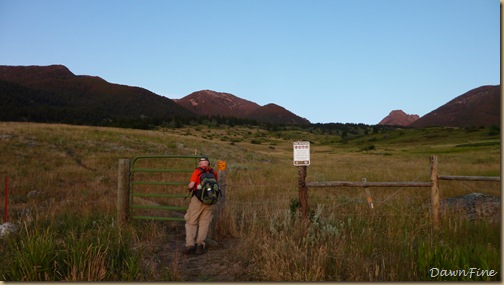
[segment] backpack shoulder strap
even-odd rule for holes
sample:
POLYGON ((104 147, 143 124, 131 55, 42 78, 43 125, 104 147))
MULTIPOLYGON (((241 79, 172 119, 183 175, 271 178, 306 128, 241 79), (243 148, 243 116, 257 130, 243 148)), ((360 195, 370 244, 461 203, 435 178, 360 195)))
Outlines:
POLYGON ((205 169, 201 168, 203 167, 198 167, 198 168, 200 171, 200 175, 204 173, 210 173, 214 174, 214 170, 212 168, 208 167, 205 169))
POLYGON ((199 180, 193 187, 192 196, 194 196, 196 191, 197 184, 201 183, 201 177, 205 171, 203 168, 199 167, 197 169, 201 172, 198 175, 198 180, 199 180))

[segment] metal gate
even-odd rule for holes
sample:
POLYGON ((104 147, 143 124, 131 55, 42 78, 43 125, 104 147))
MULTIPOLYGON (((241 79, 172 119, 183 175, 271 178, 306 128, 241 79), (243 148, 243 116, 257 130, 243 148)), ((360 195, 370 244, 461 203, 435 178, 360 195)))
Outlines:
POLYGON ((135 219, 162 220, 183 221, 183 211, 187 210, 188 201, 184 198, 188 196, 187 186, 191 175, 197 165, 200 156, 157 155, 155 156, 139 156, 134 158, 132 162, 131 178, 130 205, 130 218, 135 219))

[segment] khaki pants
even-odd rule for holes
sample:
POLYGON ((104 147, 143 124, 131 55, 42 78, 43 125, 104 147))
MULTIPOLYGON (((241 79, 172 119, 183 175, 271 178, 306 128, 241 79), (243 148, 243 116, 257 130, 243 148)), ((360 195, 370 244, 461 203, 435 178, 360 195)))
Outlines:
POLYGON ((199 201, 197 197, 193 196, 191 199, 187 212, 184 217, 186 222, 185 226, 186 234, 186 246, 193 246, 197 243, 205 245, 205 240, 207 236, 208 230, 213 216, 212 205, 206 205, 199 201))

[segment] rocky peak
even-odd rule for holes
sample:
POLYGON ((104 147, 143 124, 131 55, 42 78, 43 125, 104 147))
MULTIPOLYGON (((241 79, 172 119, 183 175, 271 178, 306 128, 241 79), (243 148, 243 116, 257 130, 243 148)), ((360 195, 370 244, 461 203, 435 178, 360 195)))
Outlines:
POLYGON ((400 110, 394 110, 389 113, 390 114, 380 121, 379 125, 391 125, 402 126, 406 126, 419 119, 419 115, 413 114, 406 114, 404 111, 400 110))

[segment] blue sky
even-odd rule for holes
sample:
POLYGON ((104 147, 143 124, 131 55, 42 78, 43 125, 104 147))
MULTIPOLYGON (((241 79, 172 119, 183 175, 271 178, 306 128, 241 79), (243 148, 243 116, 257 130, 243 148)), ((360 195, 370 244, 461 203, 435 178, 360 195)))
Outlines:
POLYGON ((396 0, 316 0, 312 1, 284 0, 148 0, 144 1, 80 0, 0 0, 0 65, 40 65, 61 64, 67 66, 74 74, 99 76, 111 83, 142 87, 170 99, 181 98, 195 91, 206 89, 229 93, 262 105, 275 103, 314 123, 355 123, 376 124, 393 110, 401 109, 408 113, 422 116, 464 93, 479 86, 500 84, 500 2, 496 0, 426 0, 418 1, 396 0))

